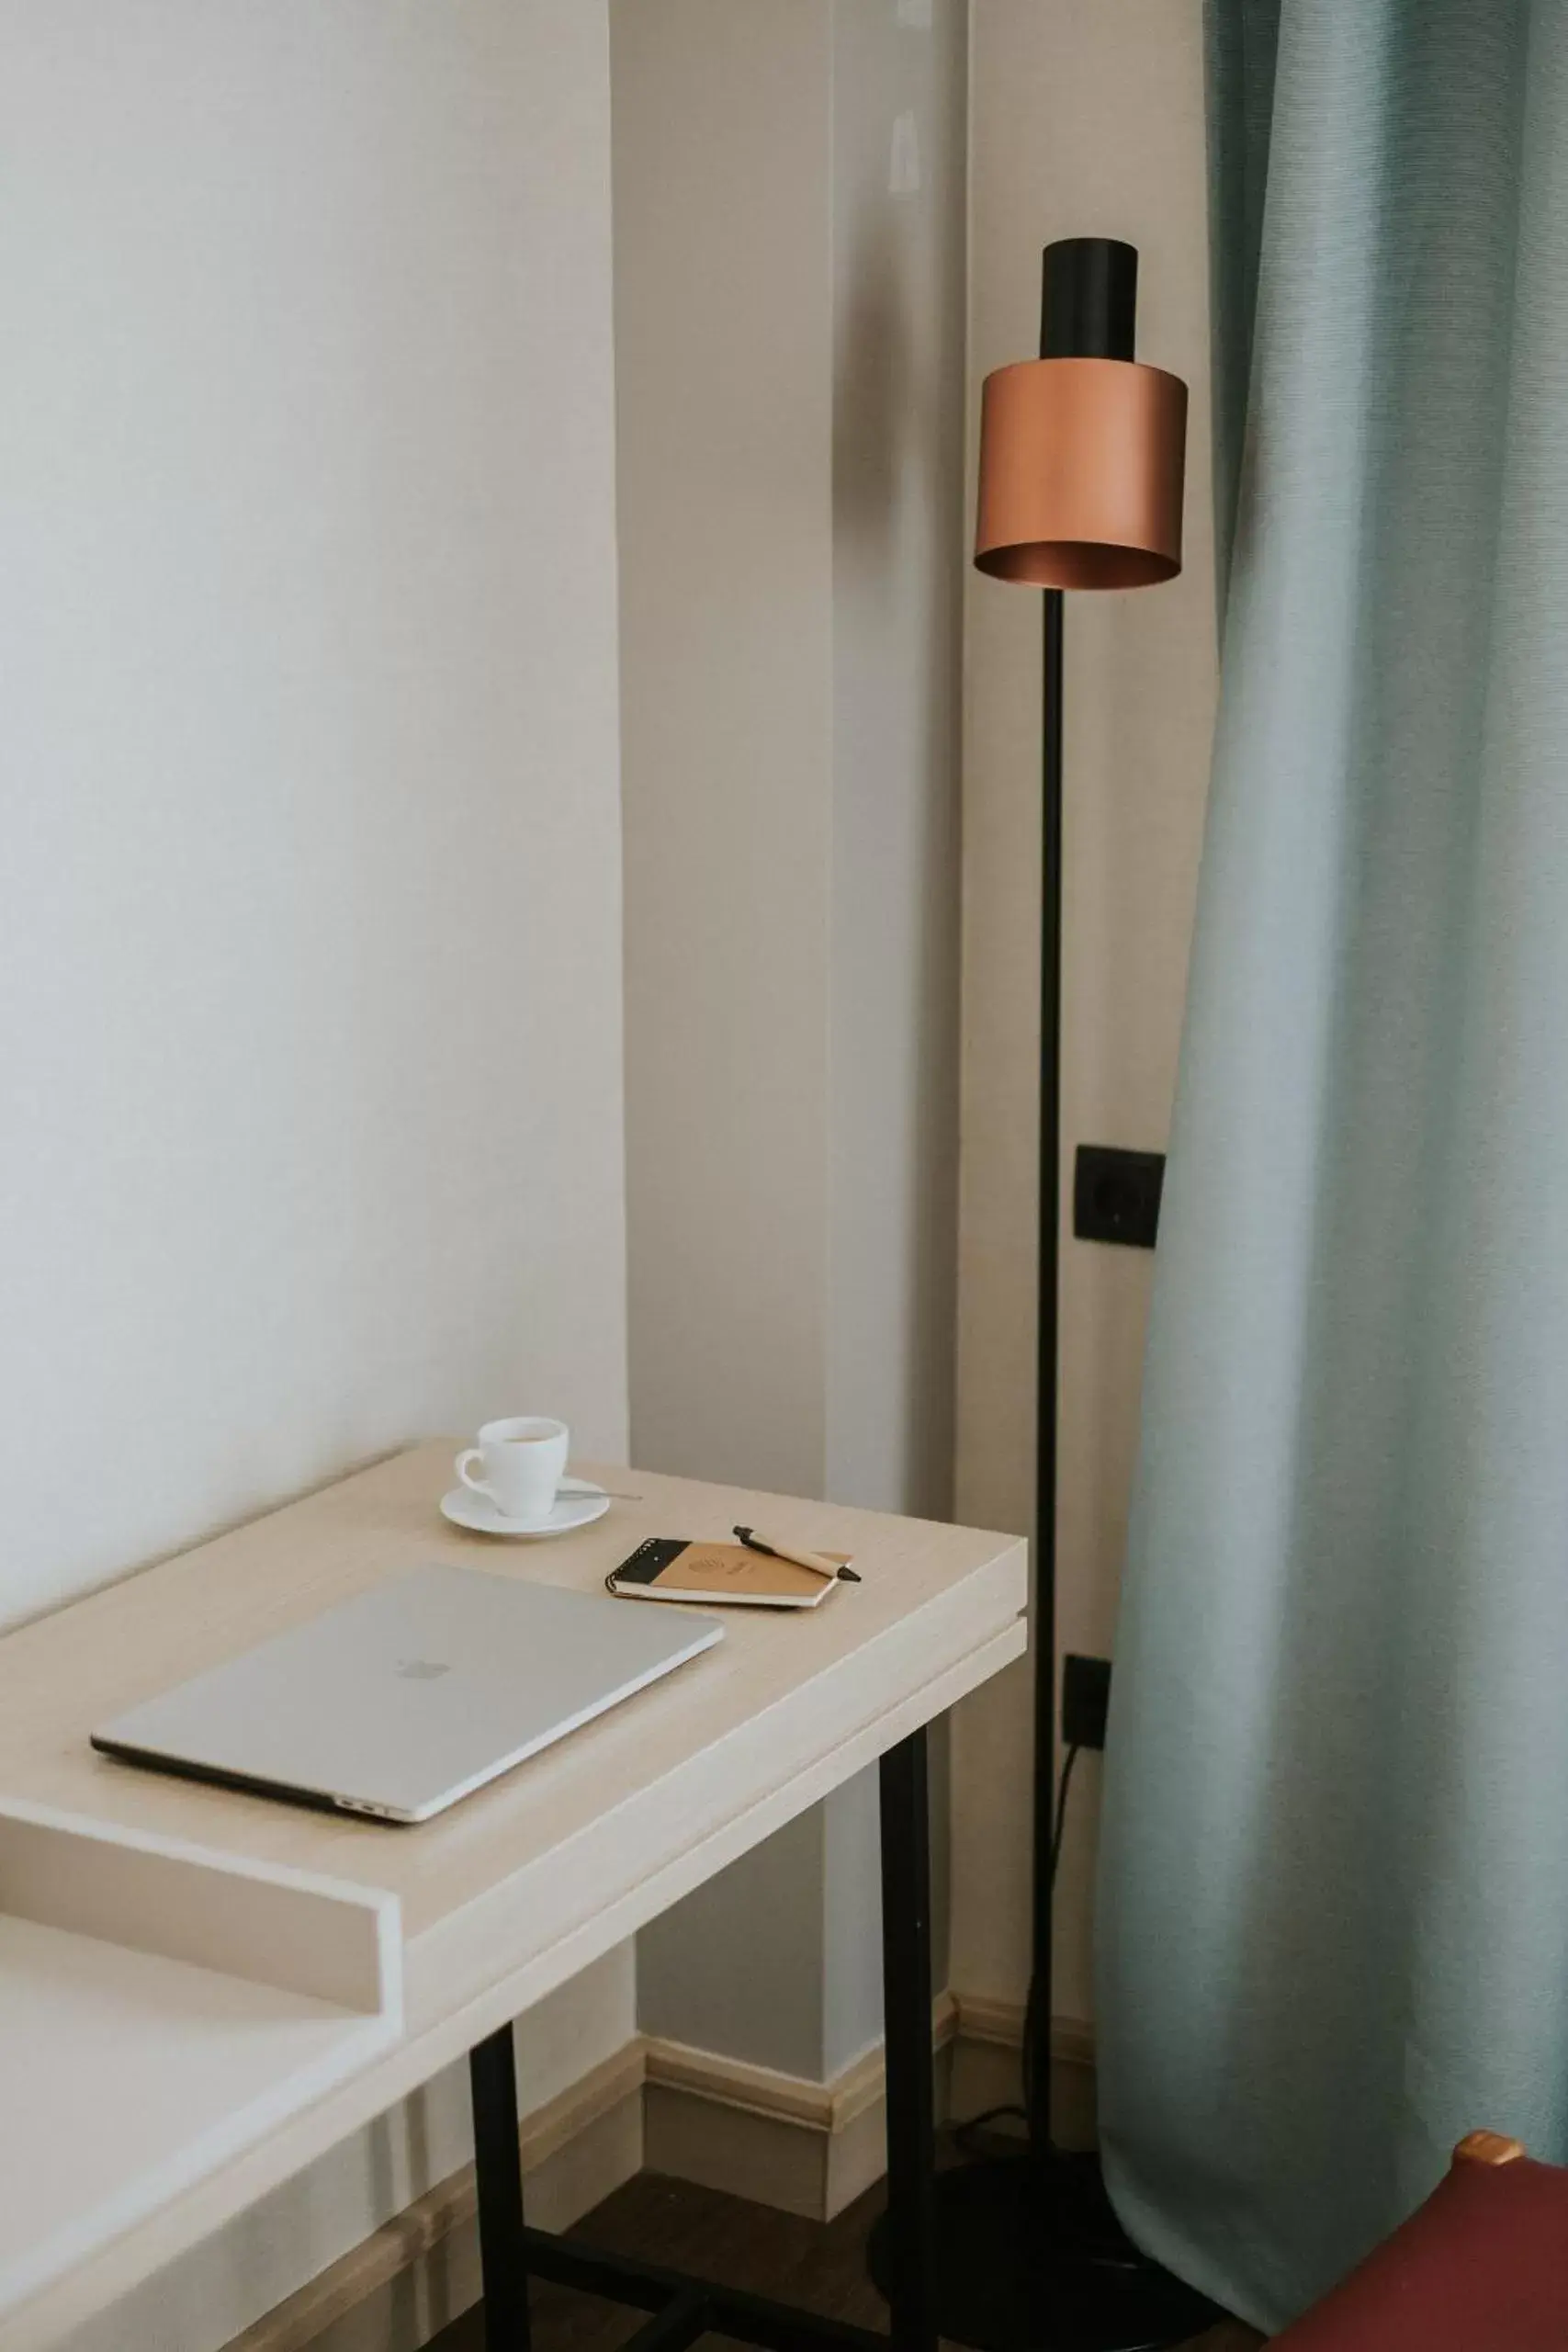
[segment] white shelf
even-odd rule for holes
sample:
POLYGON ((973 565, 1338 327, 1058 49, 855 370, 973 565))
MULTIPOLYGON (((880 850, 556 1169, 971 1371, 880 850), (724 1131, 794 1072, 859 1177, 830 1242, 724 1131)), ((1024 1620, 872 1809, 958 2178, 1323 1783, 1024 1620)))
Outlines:
POLYGON ((38 2293, 81 2258, 267 2132, 395 2040, 402 2026, 398 1905, 391 1896, 23 1804, 0 1800, 0 2312, 38 2293))

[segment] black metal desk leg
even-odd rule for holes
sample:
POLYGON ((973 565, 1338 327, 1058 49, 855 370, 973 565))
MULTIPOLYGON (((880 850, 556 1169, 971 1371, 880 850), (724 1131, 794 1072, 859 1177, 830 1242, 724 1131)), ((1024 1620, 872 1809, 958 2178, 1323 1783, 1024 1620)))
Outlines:
POLYGON ((923 1727, 884 1755, 879 1765, 888 2177, 887 2273, 892 2342, 897 2352, 935 2352, 934 2143, 930 1870, 926 1735, 923 1727))
POLYGON ((486 2352, 530 2352, 530 2326, 514 2056, 510 2024, 473 2048, 468 2055, 475 2143, 478 2218, 484 2303, 486 2352))

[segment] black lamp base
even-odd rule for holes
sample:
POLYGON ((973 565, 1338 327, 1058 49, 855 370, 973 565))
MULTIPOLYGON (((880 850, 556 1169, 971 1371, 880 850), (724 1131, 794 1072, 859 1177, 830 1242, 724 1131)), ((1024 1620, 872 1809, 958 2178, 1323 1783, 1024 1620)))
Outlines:
MULTIPOLYGON (((993 2157, 942 2172, 935 2182, 938 2327, 942 2336, 985 2352, 1149 2352, 1180 2344, 1225 2316, 1209 2301, 1139 2253, 1116 2221, 1095 2155, 1054 2154, 1042 2158, 1027 2154, 993 2157)), ((887 2250, 881 2222, 872 2233, 868 2258, 872 2278, 882 2288, 887 2250)))

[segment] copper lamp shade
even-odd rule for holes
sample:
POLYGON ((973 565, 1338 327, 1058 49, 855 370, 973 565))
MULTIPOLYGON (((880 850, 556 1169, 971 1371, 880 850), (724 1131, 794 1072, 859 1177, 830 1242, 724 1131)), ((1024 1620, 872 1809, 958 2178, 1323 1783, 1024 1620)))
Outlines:
POLYGON ((1067 590, 1126 589, 1159 583, 1180 571, 1187 388, 1178 378, 1132 358, 1136 258, 1131 248, 1105 240, 1071 240, 1047 249, 1041 358, 1004 367, 986 378, 983 393, 976 564, 991 576, 1021 584, 1067 590))
POLYGON ((1128 589, 1166 582, 1179 572, 1187 387, 1166 371, 1122 360, 1078 357, 1023 361, 996 370, 984 381, 976 564, 989 575, 1021 584, 1075 590, 1128 589))

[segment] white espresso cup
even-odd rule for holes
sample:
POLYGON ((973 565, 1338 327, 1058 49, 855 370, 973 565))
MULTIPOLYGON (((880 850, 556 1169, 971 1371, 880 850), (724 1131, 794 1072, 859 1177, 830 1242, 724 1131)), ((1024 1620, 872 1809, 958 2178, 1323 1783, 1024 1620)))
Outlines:
POLYGON ((479 1428, 477 1443, 457 1456, 455 1468, 464 1485, 491 1500, 504 1516, 524 1524, 539 1524, 552 1514, 568 1458, 570 1435, 567 1426, 557 1419, 536 1417, 512 1417, 491 1421, 479 1428), (483 1476, 472 1475, 470 1464, 480 1464, 483 1476))

